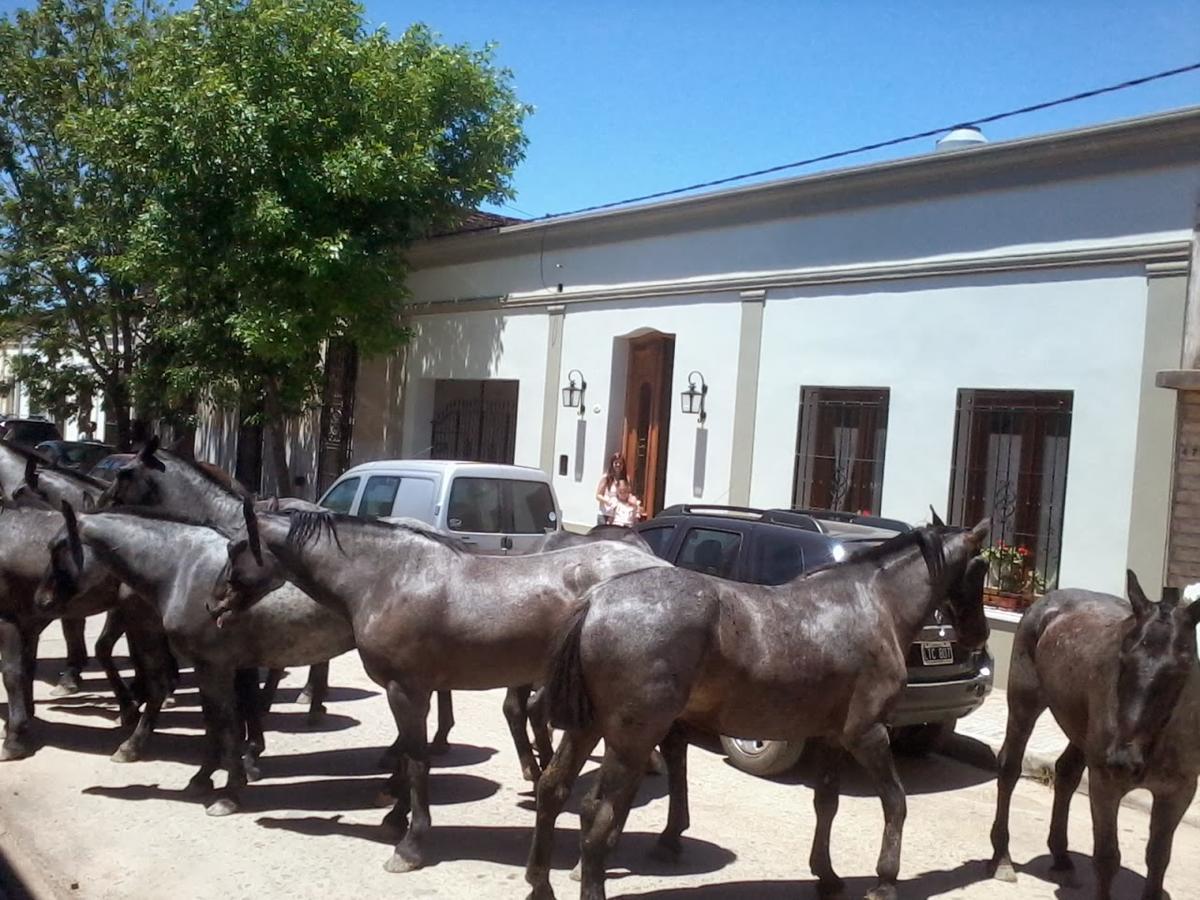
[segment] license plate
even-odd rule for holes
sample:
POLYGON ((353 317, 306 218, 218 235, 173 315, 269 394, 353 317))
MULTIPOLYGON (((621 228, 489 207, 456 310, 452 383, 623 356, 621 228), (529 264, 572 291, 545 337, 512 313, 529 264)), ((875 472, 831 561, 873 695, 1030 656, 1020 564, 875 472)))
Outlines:
POLYGON ((922 663, 927 666, 948 665, 954 662, 953 646, 952 642, 921 642, 922 663))

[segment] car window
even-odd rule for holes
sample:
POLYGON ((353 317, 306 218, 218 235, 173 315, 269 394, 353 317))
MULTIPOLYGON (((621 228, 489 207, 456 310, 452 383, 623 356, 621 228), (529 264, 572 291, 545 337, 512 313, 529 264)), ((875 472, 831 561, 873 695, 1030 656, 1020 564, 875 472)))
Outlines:
POLYGON ((741 533, 702 528, 692 528, 686 534, 676 562, 677 566, 724 578, 733 578, 742 539, 741 533))
POLYGON ((639 535, 649 544, 654 553, 664 559, 675 530, 675 525, 660 526, 643 528, 638 530, 639 535))
POLYGON ((447 507, 447 525, 451 531, 477 533, 499 533, 501 529, 501 501, 503 485, 501 480, 492 478, 458 477, 452 484, 447 507))
POLYGON ((375 517, 392 515, 393 505, 401 480, 400 476, 370 476, 367 480, 359 506, 357 515, 361 517, 375 517))
POLYGON ((412 518, 431 523, 432 510, 435 488, 434 480, 426 478, 404 476, 401 480, 392 515, 412 518))
POLYGON ((762 529, 757 533, 753 553, 753 569, 756 582, 768 585, 778 585, 790 581, 805 570, 805 557, 801 546, 794 536, 766 529, 762 529))
POLYGON ((360 478, 354 477, 338 483, 329 491, 321 501, 321 505, 332 511, 340 513, 348 513, 358 489, 360 478))
POLYGON ((506 530, 514 534, 542 534, 548 530, 553 531, 557 526, 557 516, 554 505, 554 499, 548 484, 542 482, 511 480, 505 482, 509 495, 508 505, 512 515, 511 525, 506 530))

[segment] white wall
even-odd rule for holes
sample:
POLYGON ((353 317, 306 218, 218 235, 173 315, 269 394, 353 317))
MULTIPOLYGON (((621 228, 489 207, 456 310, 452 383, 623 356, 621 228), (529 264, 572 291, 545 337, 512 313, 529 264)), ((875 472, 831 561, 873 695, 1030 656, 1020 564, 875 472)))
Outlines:
POLYGON ((691 502, 727 503, 729 480, 740 305, 736 297, 698 297, 626 304, 596 303, 569 307, 564 318, 561 383, 566 385, 566 372, 578 368, 587 380, 586 413, 581 418, 575 410, 559 408, 555 442, 554 485, 567 523, 591 526, 596 520, 595 488, 610 455, 621 443, 625 385, 623 370, 612 376, 614 352, 622 352, 613 342, 654 330, 675 336, 673 375, 669 397, 670 419, 664 504, 691 502), (710 387, 706 402, 707 420, 703 427, 696 416, 681 413, 679 395, 686 388, 689 371, 700 370, 710 387), (568 476, 558 476, 558 455, 568 454, 568 476))
MULTIPOLYGON (((542 309, 509 313, 484 311, 417 317, 413 324, 415 333, 408 350, 408 371, 404 403, 403 456, 413 458, 427 458, 429 452, 434 384, 437 379, 510 379, 519 381, 515 463, 537 467, 540 460, 540 441, 548 330, 546 314, 542 309)), ((360 383, 359 393, 368 388, 360 383)))
POLYGON ((1065 271, 988 275, 897 284, 792 291, 787 297, 771 293, 766 303, 751 498, 755 505, 782 505, 791 495, 801 385, 878 386, 891 388, 881 513, 912 521, 927 521, 929 504, 944 512, 948 501, 957 388, 1046 389, 1074 391, 1060 584, 1123 593, 1142 374, 1147 288, 1144 273, 1133 267, 1065 271))

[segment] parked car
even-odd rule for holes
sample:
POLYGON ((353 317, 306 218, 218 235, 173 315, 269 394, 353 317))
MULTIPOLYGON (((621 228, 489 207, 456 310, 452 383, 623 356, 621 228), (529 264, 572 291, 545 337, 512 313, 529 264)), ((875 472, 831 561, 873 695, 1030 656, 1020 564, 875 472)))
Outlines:
POLYGON ((94 441, 47 440, 38 444, 35 449, 61 468, 70 469, 86 474, 90 473, 96 464, 114 452, 115 447, 94 441))
POLYGON ((31 450, 44 441, 61 440, 62 435, 54 423, 40 416, 31 416, 27 418, 17 417, 0 417, 0 440, 20 445, 31 450))
POLYGON ((355 466, 343 474, 320 499, 319 504, 334 511, 369 517, 411 517, 453 534, 481 551, 522 553, 532 550, 546 533, 561 529, 560 511, 549 477, 540 469, 508 465, 438 460, 382 460, 355 466))
MULTIPOLYGON (((906 523, 872 517, 851 517, 817 511, 765 510, 734 507, 683 505, 670 507, 636 528, 658 556, 680 566, 731 580, 764 585, 780 585, 809 569, 848 558, 854 553, 911 528, 906 523)), ((900 752, 926 753, 953 731, 957 720, 980 707, 993 687, 994 662, 986 650, 970 651, 958 644, 952 618, 945 610, 935 611, 907 652, 908 682, 889 723, 894 745, 900 752)), ((720 741, 733 766, 759 776, 777 775, 792 767, 803 752, 803 742, 745 740, 723 736, 720 741)))
POLYGON ((115 453, 104 457, 94 465, 88 474, 100 480, 110 483, 115 479, 117 471, 135 458, 135 454, 129 453, 115 453))

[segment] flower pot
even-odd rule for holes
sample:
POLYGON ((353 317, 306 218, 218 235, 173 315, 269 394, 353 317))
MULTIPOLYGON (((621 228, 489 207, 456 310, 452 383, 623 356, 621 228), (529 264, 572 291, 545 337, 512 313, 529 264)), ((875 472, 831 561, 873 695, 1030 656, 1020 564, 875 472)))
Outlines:
POLYGON ((984 591, 984 604, 989 607, 1019 612, 1023 611, 1030 606, 1035 598, 1031 595, 987 586, 984 591))

